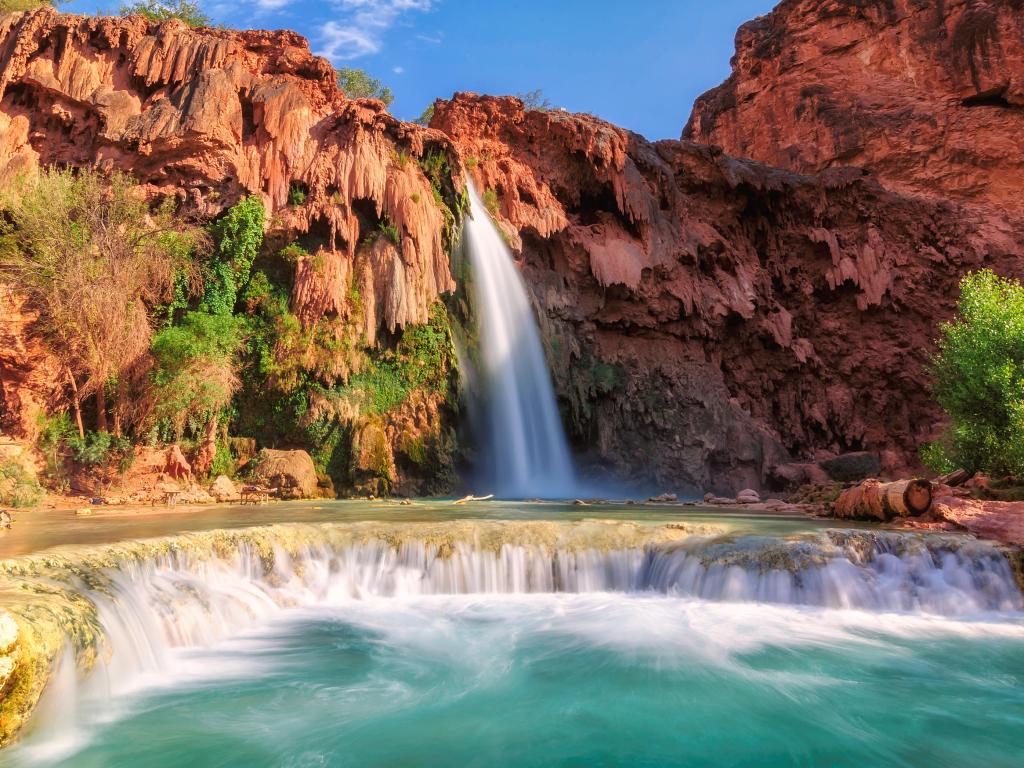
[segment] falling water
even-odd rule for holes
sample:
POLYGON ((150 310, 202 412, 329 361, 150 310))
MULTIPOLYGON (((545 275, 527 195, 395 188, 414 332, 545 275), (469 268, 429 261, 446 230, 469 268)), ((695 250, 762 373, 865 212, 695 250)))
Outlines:
POLYGON ((474 271, 475 303, 479 326, 480 362, 485 397, 483 455, 490 492, 505 498, 541 497, 546 498, 564 498, 577 494, 577 484, 538 330, 527 295, 526 288, 509 251, 474 187, 468 183, 472 217, 467 220, 465 230, 470 260, 474 271))

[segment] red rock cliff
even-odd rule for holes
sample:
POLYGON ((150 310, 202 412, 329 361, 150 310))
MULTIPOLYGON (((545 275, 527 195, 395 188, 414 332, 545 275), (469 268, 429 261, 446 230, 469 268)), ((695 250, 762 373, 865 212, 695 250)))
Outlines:
POLYGON ((700 144, 673 141, 653 142, 589 116, 525 110, 517 99, 463 95, 437 105, 432 126, 449 133, 480 187, 496 190, 502 219, 521 258, 550 343, 558 389, 578 446, 593 445, 593 458, 653 482, 731 489, 763 482, 770 467, 786 456, 861 449, 890 450, 889 462, 914 462, 917 446, 936 424, 937 411, 927 392, 925 370, 937 324, 951 313, 958 278, 966 270, 989 264, 1011 275, 1024 273, 1021 229, 949 202, 929 201, 888 191, 862 170, 846 168, 805 176, 734 158, 700 144))
POLYGON ((442 292, 454 287, 442 241, 444 220, 418 162, 406 162, 448 142, 442 135, 394 119, 376 100, 349 100, 338 90, 330 63, 310 53, 307 41, 296 33, 192 29, 175 20, 156 24, 140 17, 112 18, 70 16, 45 9, 0 17, 0 183, 34 164, 62 163, 128 171, 154 194, 172 194, 185 203, 185 211, 211 218, 246 194, 260 194, 283 237, 312 231, 322 236, 321 273, 314 279, 300 268, 294 301, 300 314, 344 311, 344 292, 365 227, 386 219, 398 228, 400 249, 379 249, 363 261, 368 274, 371 304, 380 307, 379 327, 389 329, 427 320, 427 307, 442 292), (305 193, 302 205, 288 205, 292 189, 305 193))
POLYGON ((720 146, 728 153, 804 173, 814 173, 840 165, 866 166, 890 189, 977 204, 991 204, 1019 215, 1024 213, 1024 149, 1024 0, 784 0, 769 14, 743 25, 737 33, 733 70, 727 81, 698 99, 682 137, 720 146))

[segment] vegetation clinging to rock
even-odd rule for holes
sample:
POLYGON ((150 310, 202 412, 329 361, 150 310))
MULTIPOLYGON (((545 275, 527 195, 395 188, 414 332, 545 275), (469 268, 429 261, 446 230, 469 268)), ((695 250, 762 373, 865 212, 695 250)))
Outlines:
POLYGON ((124 16, 133 15, 140 15, 153 21, 162 21, 170 19, 177 19, 192 27, 199 27, 210 26, 211 18, 205 14, 198 3, 187 0, 136 0, 138 1, 120 6, 120 15, 124 16))
POLYGON ((394 99, 393 92, 378 79, 371 76, 362 69, 344 67, 336 70, 338 86, 349 98, 374 98, 383 101, 386 106, 390 106, 394 99))

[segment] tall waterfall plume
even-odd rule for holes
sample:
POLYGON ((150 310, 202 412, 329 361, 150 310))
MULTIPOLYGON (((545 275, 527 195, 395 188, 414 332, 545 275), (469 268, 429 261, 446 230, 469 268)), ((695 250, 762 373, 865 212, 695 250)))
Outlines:
POLYGON ((465 226, 466 243, 474 277, 474 300, 478 326, 482 391, 486 401, 482 410, 482 467, 492 493, 504 498, 564 498, 577 494, 577 482, 539 334, 524 282, 507 247, 471 182, 467 182, 471 207, 465 226))

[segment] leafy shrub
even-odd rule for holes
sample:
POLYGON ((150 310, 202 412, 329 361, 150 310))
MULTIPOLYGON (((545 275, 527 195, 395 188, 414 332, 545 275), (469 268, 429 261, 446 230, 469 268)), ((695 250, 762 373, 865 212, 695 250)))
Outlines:
POLYGON ((935 469, 942 470, 957 465, 971 471, 979 470, 994 474, 1024 476, 1024 287, 1017 281, 999 277, 989 269, 965 275, 960 286, 961 292, 954 320, 941 326, 941 336, 938 342, 939 351, 933 362, 933 394, 951 419, 949 429, 941 442, 924 447, 922 458, 935 469))
POLYGON ((262 245, 263 240, 265 211, 259 196, 251 196, 241 200, 229 209, 225 215, 211 227, 215 242, 214 254, 206 266, 204 278, 205 291, 201 307, 209 312, 216 314, 232 314, 239 294, 248 282, 253 263, 262 245))
POLYGON ((500 210, 500 205, 497 193, 494 189, 486 189, 482 197, 482 201, 492 217, 496 217, 500 210))
POLYGON ((153 338, 152 353, 156 364, 153 376, 154 416, 170 424, 175 438, 180 440, 186 430, 198 431, 228 405, 239 385, 236 356, 243 342, 243 323, 240 318, 229 314, 212 314, 204 312, 190 312, 180 325, 164 329, 153 338))
POLYGON ((87 432, 84 438, 76 434, 71 435, 67 440, 67 445, 70 450, 75 461, 83 466, 93 468, 112 468, 123 473, 132 463, 134 455, 131 443, 127 438, 114 436, 111 432, 87 432))
POLYGON ((288 204, 291 206, 298 207, 304 205, 307 197, 306 191, 296 184, 292 184, 289 189, 288 198, 288 204))
POLYGON ((67 448, 67 440, 78 433, 67 413, 62 413, 49 416, 41 413, 38 420, 38 427, 37 448, 44 457, 46 464, 44 472, 48 478, 56 480, 62 476, 64 454, 67 448))
POLYGON ((379 223, 379 231, 392 242, 396 246, 400 244, 400 233, 396 225, 385 218, 379 223))
POLYGON ((380 80, 372 77, 363 70, 354 68, 342 68, 336 70, 337 83, 340 89, 350 98, 375 98, 384 102, 385 106, 390 106, 394 99, 394 95, 390 88, 384 86, 380 80))
POLYGON ((203 13, 198 3, 187 0, 141 0, 120 7, 120 16, 140 15, 153 21, 161 21, 169 19, 178 19, 192 27, 210 26, 210 18, 203 13))
POLYGON ((0 462, 0 506, 5 506, 17 508, 30 507, 39 503, 45 494, 44 490, 37 481, 24 467, 13 461, 0 462))

